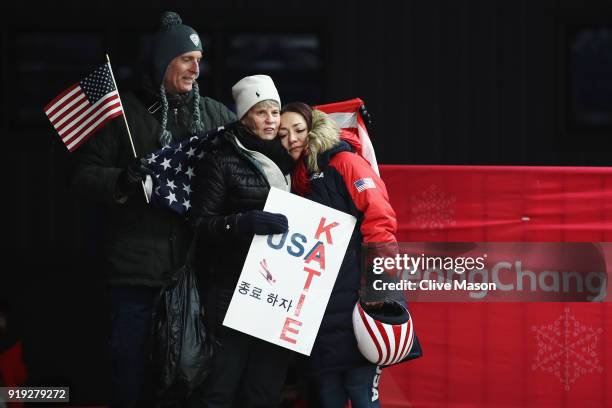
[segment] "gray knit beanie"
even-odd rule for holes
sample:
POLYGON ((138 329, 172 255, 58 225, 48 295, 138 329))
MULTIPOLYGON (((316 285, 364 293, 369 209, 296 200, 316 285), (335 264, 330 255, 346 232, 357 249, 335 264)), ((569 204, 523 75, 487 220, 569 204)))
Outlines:
POLYGON ((153 80, 155 85, 158 86, 163 82, 167 67, 174 58, 185 53, 195 51, 203 51, 202 43, 198 34, 194 29, 186 25, 183 25, 180 16, 174 12, 168 11, 163 14, 160 21, 161 26, 155 38, 153 46, 153 80))
MULTIPOLYGON (((162 104, 161 123, 161 131, 159 137, 160 144, 165 147, 173 142, 173 136, 167 128, 169 106, 165 88, 163 82, 167 68, 171 61, 176 57, 185 53, 195 51, 203 51, 202 44, 198 34, 193 28, 182 24, 182 20, 178 14, 174 12, 166 12, 162 15, 161 22, 161 28, 155 39, 153 53, 153 79, 159 87, 162 104)), ((198 84, 194 80, 193 87, 192 109, 190 121, 190 132, 193 134, 203 129, 203 125, 200 114, 200 97, 198 84)))

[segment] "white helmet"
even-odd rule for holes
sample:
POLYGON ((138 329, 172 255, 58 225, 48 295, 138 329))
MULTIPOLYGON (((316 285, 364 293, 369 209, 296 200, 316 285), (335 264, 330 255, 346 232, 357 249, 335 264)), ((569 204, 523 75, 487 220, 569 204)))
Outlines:
POLYGON ((394 301, 387 301, 382 305, 370 311, 365 311, 359 300, 354 308, 352 317, 354 330, 359 350, 366 359, 374 364, 384 366, 399 363, 408 356, 413 346, 415 337, 414 330, 410 314, 404 306, 394 301))

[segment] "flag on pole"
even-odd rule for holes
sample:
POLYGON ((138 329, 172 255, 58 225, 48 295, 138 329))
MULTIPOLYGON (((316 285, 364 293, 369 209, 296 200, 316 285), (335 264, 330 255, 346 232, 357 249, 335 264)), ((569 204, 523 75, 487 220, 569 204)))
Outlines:
POLYGON ((44 107, 45 113, 69 151, 73 151, 109 121, 123 114, 123 110, 119 95, 112 76, 109 63, 106 63, 78 83, 73 85, 61 93, 44 107))
POLYGON ((360 107, 365 103, 359 98, 355 98, 350 100, 316 106, 312 107, 326 113, 335 121, 340 128, 353 133, 359 138, 362 146, 362 151, 357 152, 369 162, 377 175, 380 175, 378 168, 375 152, 368 133, 367 129, 359 111, 360 107))

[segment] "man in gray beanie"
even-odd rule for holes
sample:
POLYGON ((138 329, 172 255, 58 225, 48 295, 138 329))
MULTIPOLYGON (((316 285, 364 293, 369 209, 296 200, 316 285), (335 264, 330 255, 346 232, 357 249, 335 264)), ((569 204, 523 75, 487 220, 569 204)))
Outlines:
MULTIPOLYGON (((142 185, 149 172, 144 159, 135 159, 123 121, 113 121, 87 142, 75 153, 76 163, 73 179, 74 188, 86 197, 104 205, 107 215, 103 267, 108 277, 112 322, 110 347, 112 383, 111 391, 112 395, 111 407, 133 407, 140 400, 150 407, 151 397, 141 392, 146 376, 146 345, 149 335, 154 299, 168 276, 184 262, 191 235, 184 219, 168 210, 152 207, 145 202, 142 185)), ((122 93, 121 97, 137 155, 141 158, 173 142, 188 139, 196 132, 213 129, 235 120, 235 116, 222 104, 210 98, 200 96, 197 81, 203 48, 199 35, 193 28, 183 24, 177 13, 167 12, 162 16, 161 27, 154 40, 150 69, 139 91, 122 93)))

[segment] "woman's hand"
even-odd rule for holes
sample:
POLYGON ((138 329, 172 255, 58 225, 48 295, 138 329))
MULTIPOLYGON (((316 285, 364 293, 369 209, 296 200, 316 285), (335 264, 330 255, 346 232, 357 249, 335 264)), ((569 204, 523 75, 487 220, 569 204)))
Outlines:
POLYGON ((240 215, 236 223, 240 234, 244 234, 248 236, 257 235, 264 235, 284 233, 288 230, 288 221, 286 215, 257 210, 253 210, 240 215))

